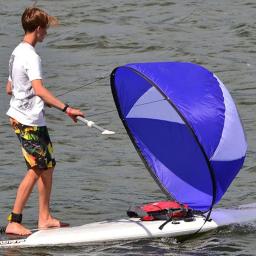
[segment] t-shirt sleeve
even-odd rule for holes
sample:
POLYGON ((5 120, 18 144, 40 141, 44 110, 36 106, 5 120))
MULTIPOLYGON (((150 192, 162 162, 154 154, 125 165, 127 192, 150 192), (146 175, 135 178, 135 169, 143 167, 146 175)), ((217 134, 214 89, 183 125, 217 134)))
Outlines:
POLYGON ((26 70, 29 80, 32 81, 38 79, 42 79, 42 74, 41 59, 38 55, 34 55, 29 58, 29 59, 26 66, 26 70))

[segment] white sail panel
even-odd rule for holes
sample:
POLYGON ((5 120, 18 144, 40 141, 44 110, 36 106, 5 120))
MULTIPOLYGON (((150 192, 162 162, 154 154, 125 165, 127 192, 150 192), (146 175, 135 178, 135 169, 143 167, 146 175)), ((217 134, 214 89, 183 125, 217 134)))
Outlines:
POLYGON ((161 120, 178 123, 183 124, 184 124, 184 122, 178 114, 170 104, 161 94, 155 87, 152 87, 147 91, 139 98, 131 109, 127 116, 127 118, 144 118, 161 120), (159 110, 163 110, 164 111, 159 111, 159 110))
POLYGON ((223 93, 225 108, 225 117, 224 126, 221 138, 218 146, 215 151, 214 155, 212 156, 211 160, 216 161, 222 161, 233 160, 242 158, 245 154, 247 149, 247 145, 241 122, 234 101, 222 82, 215 76, 219 83, 221 89, 223 93))

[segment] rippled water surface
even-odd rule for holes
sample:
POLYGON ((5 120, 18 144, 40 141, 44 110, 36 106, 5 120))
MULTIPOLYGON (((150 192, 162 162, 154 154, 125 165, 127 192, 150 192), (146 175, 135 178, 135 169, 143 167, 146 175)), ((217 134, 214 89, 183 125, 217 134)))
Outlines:
MULTIPOLYGON (((52 201, 52 210, 55 215, 74 225, 78 225, 101 220, 124 217, 127 206, 134 202, 139 203, 163 198, 161 191, 153 181, 137 155, 120 121, 114 106, 109 84, 109 74, 117 66, 131 62, 172 61, 186 61, 201 64, 216 73, 228 88, 236 102, 247 134, 249 148, 245 165, 219 205, 227 207, 256 201, 255 170, 256 135, 255 128, 256 95, 255 50, 256 36, 255 32, 256 4, 255 0, 188 0, 184 1, 150 0, 133 1, 129 0, 89 1, 85 0, 61 1, 38 1, 38 6, 58 17, 61 26, 49 30, 47 39, 36 48, 42 58, 45 84, 57 95, 62 95, 61 99, 84 110, 89 118, 118 133, 112 137, 103 137, 95 130, 84 127, 80 124, 75 125, 59 111, 47 108, 47 119, 58 163, 55 174, 52 201)), ((255 239, 256 229, 255 222, 221 229, 184 242, 168 239, 161 239, 83 246, 14 250, 3 250, 2 255, 233 255, 255 255, 255 239)), ((0 0, 0 81, 1 85, 0 100, 0 143, 0 225, 4 225, 6 217, 11 209, 17 187, 25 172, 25 166, 22 159, 18 142, 7 123, 5 113, 8 107, 9 98, 5 94, 5 84, 7 77, 7 65, 10 53, 22 37, 20 22, 20 16, 25 7, 33 3, 30 1, 0 0)), ((24 223, 31 227, 36 226, 37 210, 37 194, 35 190, 24 212, 24 223)))

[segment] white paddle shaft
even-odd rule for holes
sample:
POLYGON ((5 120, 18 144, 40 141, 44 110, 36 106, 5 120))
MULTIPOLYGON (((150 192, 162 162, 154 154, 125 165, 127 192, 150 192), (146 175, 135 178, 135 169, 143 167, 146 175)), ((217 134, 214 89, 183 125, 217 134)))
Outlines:
POLYGON ((110 135, 115 134, 115 132, 108 130, 107 130, 96 124, 92 121, 90 121, 80 116, 78 116, 77 119, 78 120, 84 123, 89 127, 93 127, 102 132, 101 133, 101 134, 106 135, 110 135))

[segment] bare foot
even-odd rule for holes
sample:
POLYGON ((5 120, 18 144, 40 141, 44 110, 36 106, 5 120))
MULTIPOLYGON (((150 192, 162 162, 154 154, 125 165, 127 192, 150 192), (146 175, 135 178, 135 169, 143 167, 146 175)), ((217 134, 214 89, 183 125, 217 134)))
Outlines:
POLYGON ((47 218, 49 219, 44 220, 40 220, 38 223, 38 228, 41 229, 53 228, 58 227, 66 227, 70 225, 68 223, 64 223, 59 220, 52 217, 47 218))
POLYGON ((7 234, 11 234, 23 236, 26 236, 31 234, 31 231, 23 226, 23 225, 20 224, 15 222, 11 222, 7 225, 5 233, 7 234))

